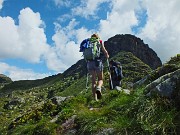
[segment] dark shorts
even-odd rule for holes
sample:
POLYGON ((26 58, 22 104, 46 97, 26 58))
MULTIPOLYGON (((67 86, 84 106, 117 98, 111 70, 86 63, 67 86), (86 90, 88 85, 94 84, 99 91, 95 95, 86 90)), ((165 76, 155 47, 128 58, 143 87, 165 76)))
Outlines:
POLYGON ((103 71, 103 67, 102 60, 96 60, 92 61, 88 61, 87 64, 87 68, 89 72, 91 71, 102 72, 103 71))

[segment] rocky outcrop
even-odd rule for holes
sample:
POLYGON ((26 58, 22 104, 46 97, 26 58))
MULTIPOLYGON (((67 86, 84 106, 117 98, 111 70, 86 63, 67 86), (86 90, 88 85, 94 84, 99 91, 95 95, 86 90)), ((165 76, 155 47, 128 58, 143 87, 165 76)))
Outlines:
POLYGON ((4 103, 4 107, 2 108, 10 110, 14 109, 18 107, 21 107, 19 106, 23 103, 25 103, 25 102, 24 98, 14 98, 16 99, 12 99, 5 104, 4 103))
POLYGON ((108 51, 111 57, 115 55, 120 51, 124 51, 133 53, 134 55, 140 59, 145 63, 151 67, 152 69, 156 69, 158 67, 162 66, 162 63, 160 59, 154 51, 146 44, 145 45, 142 39, 141 41, 141 39, 129 34, 124 34, 126 35, 117 35, 109 39, 107 40, 109 41, 105 41, 105 47, 108 51))
POLYGON ((180 88, 179 90, 180 86, 180 69, 179 69, 175 71, 162 76, 157 79, 151 83, 146 86, 145 90, 149 92, 148 93, 147 96, 158 95, 162 97, 166 97, 169 98, 174 99, 177 104, 179 104, 180 102, 180 88))
POLYGON ((0 74, 0 84, 9 83, 13 82, 12 81, 10 78, 2 74, 0 74))

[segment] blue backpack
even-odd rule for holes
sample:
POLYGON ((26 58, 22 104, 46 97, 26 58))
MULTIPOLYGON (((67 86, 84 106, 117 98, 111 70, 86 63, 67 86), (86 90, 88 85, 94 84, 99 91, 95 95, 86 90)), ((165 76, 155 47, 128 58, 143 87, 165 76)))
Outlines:
POLYGON ((81 44, 80 45, 80 52, 83 52, 84 59, 87 61, 88 60, 95 60, 95 59, 100 57, 100 50, 101 44, 99 39, 91 37, 92 38, 90 38, 83 40, 81 44))

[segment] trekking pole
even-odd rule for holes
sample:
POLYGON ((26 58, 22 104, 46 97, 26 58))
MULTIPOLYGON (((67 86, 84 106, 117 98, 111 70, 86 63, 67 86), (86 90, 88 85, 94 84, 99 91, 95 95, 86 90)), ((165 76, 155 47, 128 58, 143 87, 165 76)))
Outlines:
POLYGON ((86 83, 86 93, 88 89, 88 74, 87 72, 86 83))
POLYGON ((110 84, 111 86, 109 87, 113 89, 113 86, 112 79, 110 70, 109 61, 107 58, 107 63, 109 72, 110 84))

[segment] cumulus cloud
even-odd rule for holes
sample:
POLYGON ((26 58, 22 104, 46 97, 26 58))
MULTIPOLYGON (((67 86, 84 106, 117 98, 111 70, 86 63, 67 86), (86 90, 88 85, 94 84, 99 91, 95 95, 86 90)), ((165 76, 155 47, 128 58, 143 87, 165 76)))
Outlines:
POLYGON ((73 64, 78 60, 81 58, 81 53, 79 53, 79 44, 74 41, 76 41, 76 37, 77 31, 73 28, 79 23, 77 23, 74 18, 66 27, 62 28, 60 24, 56 23, 55 24, 56 28, 55 32, 56 31, 52 38, 53 42, 54 40, 54 45, 53 49, 56 51, 53 51, 57 54, 58 58, 58 60, 61 64, 61 70, 67 69, 67 67, 71 66, 73 64))
POLYGON ((0 11, 2 9, 4 0, 0 0, 0 11))
POLYGON ((55 5, 61 7, 59 6, 64 6, 69 7, 71 5, 71 1, 67 0, 53 0, 55 3, 55 5))
POLYGON ((165 62, 177 54, 180 53, 180 37, 179 39, 180 31, 180 27, 179 23, 180 19, 180 14, 179 9, 180 1, 178 0, 169 1, 167 0, 157 0, 159 1, 154 0, 150 1, 146 0, 143 3, 144 7, 147 11, 147 15, 148 17, 147 22, 145 26, 138 35, 139 36, 147 43, 148 43, 150 47, 154 49, 163 62, 165 62))
MULTIPOLYGON (((72 66, 68 64, 73 64, 73 60, 77 58, 78 57, 73 57, 69 60, 67 60, 72 62, 68 63, 63 64, 65 60, 66 62, 66 56, 64 56, 61 60, 61 56, 57 50, 60 50, 56 48, 56 47, 48 45, 47 42, 46 36, 44 32, 45 23, 41 20, 40 15, 39 13, 35 13, 29 8, 25 8, 20 11, 19 20, 19 25, 16 25, 14 21, 11 17, 0 17, 0 48, 0 57, 1 59, 8 58, 18 58, 23 59, 31 63, 38 63, 44 60, 46 64, 49 69, 58 72, 62 72, 70 66, 72 66)), ((73 47, 70 49, 74 49, 72 44, 70 44, 64 51, 69 52, 70 50, 69 46, 73 47)), ((75 25, 70 23, 67 29, 71 29, 71 25, 75 25)))
POLYGON ((39 79, 52 75, 49 73, 37 73, 33 71, 30 69, 21 69, 14 66, 9 65, 3 62, 0 62, 0 73, 5 74, 9 77, 14 81, 19 80, 32 80, 39 79))
POLYGON ((104 39, 108 39, 108 38, 113 36, 117 34, 132 33, 132 29, 131 28, 136 25, 138 25, 138 20, 135 13, 139 8, 139 6, 138 1, 116 0, 112 0, 112 4, 111 11, 110 10, 107 14, 107 18, 103 20, 100 20, 99 29, 100 34, 101 34, 104 39))
POLYGON ((99 6, 103 3, 105 2, 109 2, 111 0, 86 0, 88 1, 81 0, 81 4, 75 8, 72 9, 73 14, 76 15, 77 15, 87 18, 90 16, 96 17, 94 16, 96 16, 96 12, 99 10, 99 6))
POLYGON ((29 8, 25 8, 20 11, 19 20, 19 25, 15 25, 15 24, 14 20, 10 17, 0 17, 0 44, 0 58, 21 58, 33 63, 37 63, 40 62, 42 55, 47 51, 48 47, 46 43, 46 36, 44 32, 43 25, 44 24, 40 17, 40 13, 35 13, 29 8))

